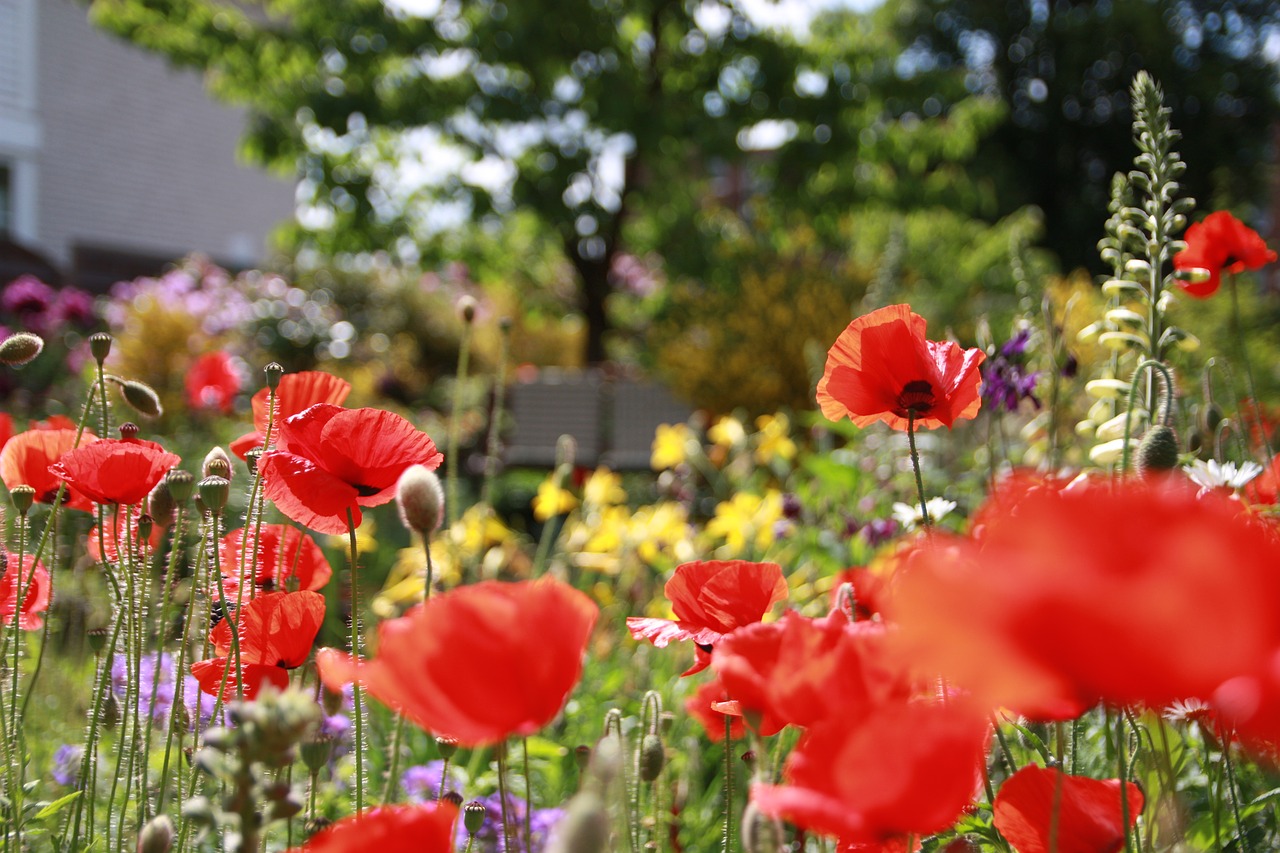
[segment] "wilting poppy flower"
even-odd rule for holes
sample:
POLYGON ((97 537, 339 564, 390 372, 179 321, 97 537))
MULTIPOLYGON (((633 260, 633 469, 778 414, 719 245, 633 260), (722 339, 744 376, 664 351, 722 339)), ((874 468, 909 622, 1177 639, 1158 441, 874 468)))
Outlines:
MULTIPOLYGON (((351 389, 350 383, 334 375, 319 370, 284 374, 280 379, 276 392, 276 430, 284 419, 300 413, 318 403, 341 405, 347 397, 351 389)), ((248 451, 263 444, 269 419, 268 405, 269 393, 268 388, 262 388, 251 399, 254 431, 234 440, 230 445, 231 451, 243 459, 248 451)))
POLYGON ((745 722, 740 713, 729 714, 719 709, 729 698, 722 682, 716 677, 699 685, 695 692, 685 700, 684 706, 687 713, 702 726, 708 739, 714 743, 722 741, 725 736, 725 719, 730 717, 730 738, 739 739, 745 736, 746 730, 745 722))
POLYGON ((776 622, 751 625, 736 630, 717 645, 711 663, 729 696, 740 704, 744 712, 762 715, 761 734, 770 736, 786 724, 809 726, 838 714, 846 715, 883 699, 893 691, 905 698, 907 686, 894 676, 885 655, 885 624, 872 622, 850 623, 842 612, 819 619, 810 619, 792 611, 776 622))
POLYGON ((660 649, 673 640, 690 640, 698 646, 695 664, 683 674, 688 676, 709 666, 711 647, 723 637, 740 627, 758 622, 773 605, 787 597, 788 589, 779 566, 773 563, 758 563, 743 561, 702 561, 679 565, 664 589, 676 619, 629 617, 626 625, 635 639, 649 639, 660 649))
MULTIPOLYGON (((325 604, 323 596, 310 590, 288 593, 273 593, 260 595, 242 608, 239 614, 233 617, 239 631, 239 650, 244 696, 252 700, 264 685, 270 684, 281 690, 288 687, 288 671, 306 662, 324 618, 325 604)), ((236 680, 234 671, 227 672, 235 663, 230 624, 224 619, 211 631, 210 638, 218 657, 195 663, 191 669, 203 692, 216 696, 221 685, 225 701, 236 697, 236 680)))
POLYGON ((1197 298, 1207 298, 1218 291, 1222 271, 1237 273, 1258 268, 1276 261, 1277 253, 1269 249, 1261 236, 1226 211, 1216 211, 1208 215, 1202 222, 1191 225, 1184 236, 1188 247, 1174 256, 1173 263, 1176 270, 1203 269, 1208 271, 1209 277, 1203 282, 1178 281, 1179 286, 1190 295, 1197 298))
MULTIPOLYGON (((136 550, 142 544, 138 536, 137 522, 144 512, 144 507, 140 504, 131 506, 107 513, 111 526, 104 538, 96 524, 91 530, 88 537, 88 555, 95 561, 120 562, 122 549, 127 553, 128 543, 132 541, 136 550)), ((146 544, 152 553, 159 547, 163 536, 163 529, 158 525, 153 525, 149 538, 146 544)))
POLYGON ((972 801, 980 787, 991 726, 980 711, 957 699, 941 704, 881 702, 856 716, 829 721, 808 730, 785 764, 783 785, 753 785, 750 798, 762 812, 820 834, 838 837, 846 843, 883 843, 904 835, 930 835, 950 827, 972 801))
MULTIPOLYGON (((297 588, 303 590, 319 590, 327 584, 332 575, 332 570, 322 550, 313 539, 291 526, 279 524, 262 524, 259 531, 256 559, 251 555, 246 556, 245 572, 252 580, 251 587, 243 591, 244 599, 248 600, 260 591, 287 591, 296 578, 297 588)), ((242 544, 246 535, 246 529, 238 529, 225 534, 220 544, 220 563, 225 593, 229 601, 237 600, 242 544)))
POLYGON ((980 349, 962 349, 954 343, 926 340, 926 320, 910 311, 909 305, 891 305, 856 319, 843 331, 829 351, 823 376, 817 385, 817 400, 824 416, 833 421, 846 417, 862 428, 881 420, 894 429, 906 429, 913 415, 915 428, 951 427, 956 419, 973 418, 981 407, 979 367, 986 356, 980 349))
POLYGON ((188 404, 195 410, 214 409, 225 414, 232 411, 236 394, 240 391, 242 384, 239 373, 235 370, 233 358, 226 351, 215 351, 199 356, 185 375, 185 387, 188 404))
MULTIPOLYGON (((19 485, 28 485, 35 489, 37 502, 50 503, 56 497, 61 481, 49 468, 75 447, 76 429, 60 429, 42 430, 38 429, 21 433, 11 438, 0 452, 0 476, 9 490, 19 485)), ((88 512, 92 510, 92 503, 89 498, 69 485, 64 501, 67 507, 88 512)), ((80 447, 86 447, 98 439, 87 429, 80 439, 80 447)))
POLYGON ((318 404, 281 422, 277 449, 264 454, 259 462, 265 494, 288 517, 321 533, 340 534, 348 531, 348 512, 357 527, 362 518, 360 508, 383 505, 394 498, 399 477, 409 467, 418 463, 434 471, 444 459, 431 438, 401 417, 390 412, 369 408, 349 410, 331 404, 318 404))
POLYGON ((1223 683, 1243 674, 1264 671, 1280 643, 1280 573, 1280 543, 1273 529, 1252 519, 1238 502, 1212 492, 1200 497, 1186 484, 1151 485, 1125 482, 1065 491, 1025 490, 1019 503, 992 498, 1010 508, 1004 514, 986 513, 980 536, 963 539, 939 538, 914 556, 900 577, 892 608, 908 658, 925 662, 990 702, 1030 714, 1029 708, 1072 710, 1100 701, 1160 707, 1185 698, 1209 699, 1223 683))
POLYGON ((145 499, 156 485, 182 459, 154 442, 134 439, 102 439, 69 451, 56 463, 50 466, 50 471, 93 502, 101 504, 136 504, 145 499))
POLYGON ((466 747, 495 743, 513 735, 529 735, 546 725, 557 715, 581 675, 584 650, 599 610, 586 595, 557 580, 547 578, 519 583, 483 582, 454 589, 413 608, 404 616, 378 625, 378 656, 365 662, 333 649, 323 649, 316 658, 321 677, 332 690, 356 680, 371 694, 435 735, 453 737, 466 747))
POLYGON ((22 598, 21 612, 17 619, 20 628, 27 631, 40 629, 44 624, 40 615, 49 607, 49 575, 43 564, 36 561, 33 556, 28 555, 23 559, 19 570, 19 556, 11 551, 7 555, 5 571, 0 576, 0 618, 7 624, 13 624, 20 593, 22 598))
MULTIPOLYGON (((1103 780, 1067 775, 1056 769, 1031 765, 1022 768, 1001 786, 994 803, 993 824, 1018 853, 1116 853, 1124 848, 1126 828, 1123 818, 1121 783, 1118 779, 1103 780), (1056 826, 1056 838, 1049 837, 1056 826)), ((1124 788, 1130 829, 1135 824, 1144 804, 1143 794, 1135 784, 1126 782, 1124 788)))
POLYGON ((454 850, 453 837, 457 810, 450 804, 430 803, 379 807, 339 820, 311 837, 302 847, 295 848, 289 853, 450 853, 454 850))

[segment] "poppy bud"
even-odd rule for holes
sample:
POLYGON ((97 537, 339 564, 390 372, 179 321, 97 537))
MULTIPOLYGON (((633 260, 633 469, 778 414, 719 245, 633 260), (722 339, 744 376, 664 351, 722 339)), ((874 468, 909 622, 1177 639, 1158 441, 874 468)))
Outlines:
POLYGON ((456 808, 461 808, 463 798, 461 794, 456 791, 449 791, 442 795, 441 800, 449 803, 456 808))
POLYGON ((457 312, 459 317, 465 324, 469 325, 473 323, 475 319, 477 310, 477 303, 475 299, 468 295, 461 296, 456 305, 457 312))
POLYGON ((573 467, 576 458, 577 442, 573 435, 562 434, 557 441, 556 450, 556 466, 558 470, 561 467, 573 467))
POLYGON ((1179 281, 1195 284, 1205 283, 1212 277, 1212 273, 1209 269, 1194 267, 1181 269, 1174 269, 1174 277, 1179 281))
POLYGON ((463 824, 470 836, 475 836, 480 830, 487 815, 487 808, 482 802, 473 800, 462 807, 463 824))
POLYGON ((24 365, 35 359, 43 349, 44 343, 43 339, 34 334, 22 332, 11 335, 0 344, 0 363, 12 366, 19 366, 24 365))
POLYGON ((167 853, 172 847, 175 834, 175 830, 172 820, 166 815, 161 814, 149 821, 139 833, 137 845, 137 853, 167 853))
POLYGON ((270 390, 275 391, 278 387, 285 370, 279 363, 272 362, 265 366, 264 371, 266 385, 270 390))
POLYGON ((589 771, 602 787, 607 787, 617 775, 621 767, 622 760, 621 749, 615 737, 605 736, 597 744, 593 752, 589 766, 589 771))
POLYGON ((644 736, 641 742, 639 757, 639 774, 641 779, 646 782, 654 782, 661 773, 665 762, 665 750, 661 738, 656 734, 651 733, 644 736))
POLYGON ((191 720, 190 713, 185 704, 176 704, 172 710, 174 724, 177 731, 184 733, 190 730, 191 726, 191 720))
POLYGON ((198 484, 199 496, 209 512, 216 514, 225 508, 229 495, 230 481, 224 478, 215 476, 203 478, 198 484))
POLYGON ((1221 407, 1215 403, 1211 403, 1205 407, 1204 414, 1204 428, 1206 432, 1213 434, 1225 416, 1221 407))
POLYGON ((588 789, 576 795, 570 800, 565 814, 558 826, 554 841, 547 847, 548 853, 601 853, 609 849, 610 833, 610 821, 608 811, 602 798, 596 791, 588 789))
POLYGON ((137 424, 132 422, 123 422, 118 429, 121 440, 136 440, 140 430, 137 424))
POLYGON ((89 630, 86 634, 88 644, 92 652, 96 655, 100 655, 105 648, 109 630, 105 627, 97 627, 89 630))
POLYGON ((1144 476, 1157 475, 1177 468, 1179 449, 1177 436, 1172 428, 1164 425, 1157 425, 1148 431, 1138 448, 1136 462, 1138 473, 1144 476))
POLYGON ((750 802, 743 812, 741 831, 742 850, 746 853, 780 853, 784 850, 782 826, 777 820, 759 811, 754 802, 750 802))
POLYGON ((343 697, 342 692, 330 690, 327 686, 322 689, 322 707, 326 715, 331 716, 335 715, 342 709, 343 697))
POLYGON ((590 746, 586 745, 578 745, 574 751, 575 760, 579 774, 584 773, 588 767, 592 754, 592 750, 590 746))
POLYGON ((181 504, 190 499, 193 493, 194 477, 190 472, 176 468, 169 471, 164 481, 170 495, 175 503, 181 504))
POLYGON ((755 768, 757 756, 754 750, 747 749, 741 754, 741 759, 746 766, 751 769, 755 768))
POLYGON ((401 476, 397 484, 396 500, 401 520, 405 527, 428 537, 442 525, 444 512, 444 493, 439 479, 436 474, 419 463, 407 468, 401 476))
POLYGON ((98 365, 101 366, 109 354, 112 346, 113 340, 110 334, 104 333, 95 333, 89 337, 89 344, 91 353, 98 365))
POLYGON ((441 757, 446 760, 450 760, 456 754, 458 746, 457 740, 453 738, 444 736, 440 736, 435 738, 439 753, 441 757))
POLYGON ((230 459, 226 452, 219 446, 215 446, 208 453, 204 459, 202 467, 202 473, 204 477, 218 477, 230 480, 232 476, 232 468, 230 459))
POLYGON ((318 733, 313 737, 303 741, 300 747, 300 754, 304 764, 313 776, 328 763, 333 751, 333 738, 327 735, 318 733))
POLYGON ((176 508, 176 503, 168 486, 167 478, 158 483, 147 497, 147 511, 151 518, 158 521, 162 527, 167 525, 176 508))
POLYGON ((158 394, 147 384, 134 380, 122 380, 118 383, 125 401, 136 411, 146 417, 155 418, 163 414, 163 409, 158 394))
POLYGON ((258 468, 258 463, 264 451, 261 447, 256 447, 246 452, 244 457, 249 473, 256 476, 258 468))
POLYGON ((154 524, 154 519, 149 515, 143 512, 139 517, 136 523, 137 534, 140 541, 145 541, 149 540, 153 530, 154 524))
POLYGON ((10 495, 13 505, 20 515, 25 516, 33 504, 35 496, 35 489, 29 485, 24 484, 15 486, 11 491, 10 495))

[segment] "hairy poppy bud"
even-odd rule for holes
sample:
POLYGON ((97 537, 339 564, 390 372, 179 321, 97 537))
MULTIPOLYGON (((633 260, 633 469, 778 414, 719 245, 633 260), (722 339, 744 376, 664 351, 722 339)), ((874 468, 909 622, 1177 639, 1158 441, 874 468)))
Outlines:
POLYGON ((1138 472, 1144 476, 1157 475, 1177 468, 1179 449, 1177 436, 1172 428, 1164 425, 1157 425, 1148 431, 1138 448, 1136 463, 1138 472))
POLYGON ((97 363, 101 366, 109 354, 113 343, 113 338, 108 333, 95 333, 89 337, 89 344, 91 353, 97 363))
POLYGON ((577 441, 572 435, 564 434, 558 438, 556 449, 556 465, 558 469, 563 466, 571 468, 575 462, 577 446, 577 441))
POLYGON ((473 800, 462 807, 463 824, 470 836, 474 836, 479 832, 487 815, 487 808, 482 802, 473 800))
POLYGON ((34 334, 22 332, 11 335, 0 344, 0 363, 12 366, 19 366, 24 365, 35 359, 42 352, 44 345, 43 339, 34 334))
POLYGON ((215 514, 219 513, 226 505, 229 495, 230 482, 226 478, 211 476, 201 480, 198 485, 199 495, 207 510, 215 514))
POLYGON ((215 446, 208 453, 204 459, 202 467, 203 476, 207 477, 214 476, 230 480, 232 476, 232 468, 230 459, 226 452, 219 446, 215 446))
POLYGON ((166 814, 157 816, 148 822, 139 833, 137 847, 137 853, 167 853, 172 847, 175 835, 175 829, 172 821, 166 814))
POLYGON ((158 394, 147 384, 134 380, 118 380, 119 387, 127 404, 144 417, 155 418, 163 414, 163 409, 158 394))
POLYGON ((29 485, 24 484, 15 486, 11 491, 10 496, 13 504, 18 513, 25 516, 33 504, 35 497, 35 489, 29 485))
POLYGON ((309 837, 318 833, 332 825, 332 820, 321 816, 315 816, 305 821, 303 828, 304 834, 309 837))
POLYGON ((278 387, 285 370, 279 363, 272 362, 265 366, 264 371, 266 385, 270 390, 275 391, 278 387))
POLYGON ((176 508, 176 503, 169 488, 167 477, 155 486, 147 498, 147 510, 149 515, 163 527, 167 525, 176 508))
POLYGON ((558 826, 554 841, 548 848, 549 853, 602 853, 609 849, 610 833, 610 821, 608 811, 600 794, 593 790, 589 789, 576 795, 570 800, 565 814, 558 826))
POLYGON ((192 497, 195 479, 193 475, 187 471, 175 468, 169 471, 165 479, 165 483, 172 498, 176 503, 184 503, 192 497))
POLYGON ((154 524, 154 520, 149 514, 143 513, 139 517, 136 523, 136 527, 139 540, 144 541, 149 540, 153 530, 154 524))
POLYGON ((639 757, 639 774, 641 779, 646 782, 654 782, 661 773, 665 763, 665 750, 661 738, 656 734, 651 733, 645 735, 641 742, 639 757))
POLYGON ((442 525, 444 512, 444 493, 438 476, 423 465, 416 464, 407 468, 401 476, 397 484, 396 500, 401 520, 405 527, 428 537, 442 525))
POLYGON ((780 822, 760 812, 754 803, 748 803, 743 813, 741 829, 742 849, 747 853, 780 853, 784 850, 783 841, 783 832, 780 822))

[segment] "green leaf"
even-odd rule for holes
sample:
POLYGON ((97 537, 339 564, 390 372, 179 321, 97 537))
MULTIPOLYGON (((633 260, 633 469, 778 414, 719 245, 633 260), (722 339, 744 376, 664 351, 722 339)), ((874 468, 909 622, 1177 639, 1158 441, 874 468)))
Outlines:
POLYGON ((75 791, 52 802, 42 808, 32 819, 32 821, 40 821, 45 820, 59 813, 72 803, 81 795, 82 791, 75 791))

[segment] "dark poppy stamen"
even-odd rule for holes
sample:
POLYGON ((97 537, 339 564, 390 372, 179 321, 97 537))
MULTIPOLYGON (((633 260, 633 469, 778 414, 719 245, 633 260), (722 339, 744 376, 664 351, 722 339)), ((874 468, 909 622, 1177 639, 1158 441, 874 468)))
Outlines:
POLYGON ((931 383, 925 380, 914 380, 905 385, 897 400, 900 416, 905 416, 909 413, 919 416, 928 413, 933 407, 935 403, 935 395, 931 383))
POLYGON ((360 484, 354 484, 354 487, 358 495, 364 497, 369 497, 377 494, 383 490, 378 487, 371 486, 360 484))
POLYGON ((707 653, 711 653, 714 647, 710 644, 698 643, 694 643, 697 647, 707 653))

